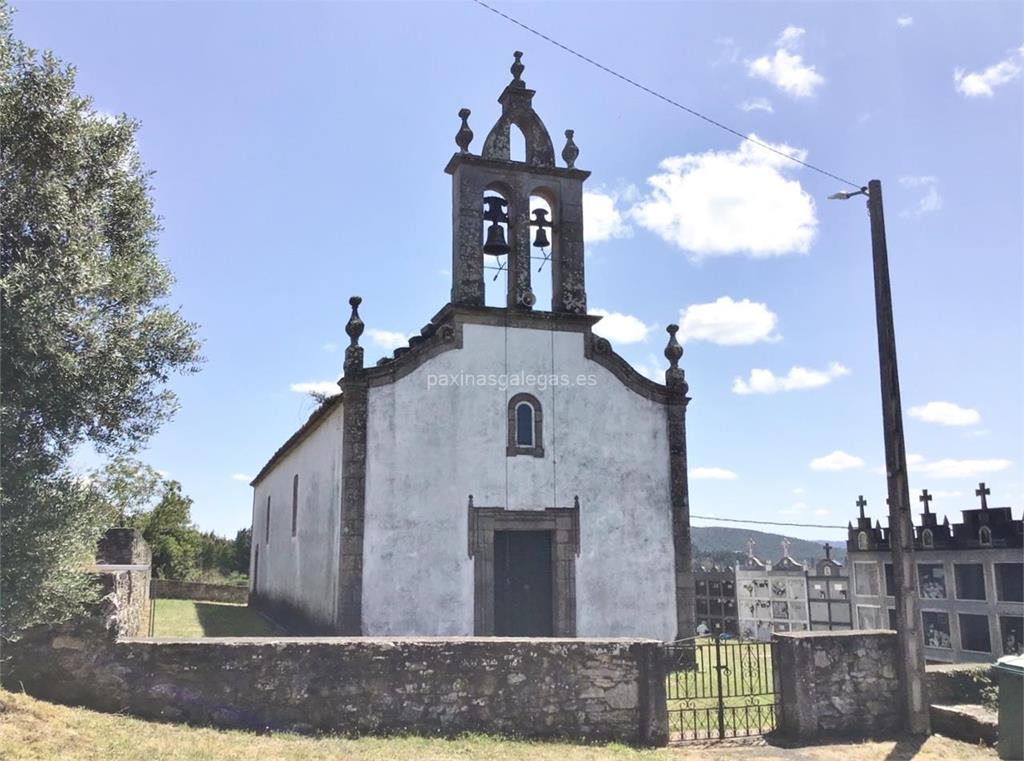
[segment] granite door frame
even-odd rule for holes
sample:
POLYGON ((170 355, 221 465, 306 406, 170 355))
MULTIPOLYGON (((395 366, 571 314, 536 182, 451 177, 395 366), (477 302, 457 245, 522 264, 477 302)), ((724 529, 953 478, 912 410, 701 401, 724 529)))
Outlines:
POLYGON ((550 532, 552 536, 552 610, 553 637, 576 637, 576 578, 575 561, 580 552, 578 507, 564 508, 546 508, 542 510, 509 510, 499 507, 475 507, 470 505, 468 509, 468 554, 474 561, 474 636, 493 636, 495 623, 494 556, 494 535, 496 531, 533 531, 550 532))

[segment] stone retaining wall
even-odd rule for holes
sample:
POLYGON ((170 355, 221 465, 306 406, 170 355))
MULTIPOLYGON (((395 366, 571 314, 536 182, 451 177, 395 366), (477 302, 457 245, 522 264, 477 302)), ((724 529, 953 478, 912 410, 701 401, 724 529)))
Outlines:
POLYGON ((6 643, 3 682, 44 699, 144 717, 236 728, 348 733, 452 735, 469 732, 665 745, 668 737, 662 644, 649 640, 295 638, 208 639, 199 641, 117 640, 99 626, 37 630, 16 643, 6 643))
POLYGON ((849 631, 773 633, 775 668, 779 678, 781 694, 781 707, 778 730, 787 739, 799 742, 812 742, 827 738, 863 738, 894 735, 900 728, 900 706, 898 689, 896 635, 893 631, 856 630, 849 631))
POLYGON ((165 579, 154 579, 152 587, 153 591, 153 597, 159 599, 184 599, 244 604, 248 603, 249 594, 247 586, 220 584, 214 584, 165 579))

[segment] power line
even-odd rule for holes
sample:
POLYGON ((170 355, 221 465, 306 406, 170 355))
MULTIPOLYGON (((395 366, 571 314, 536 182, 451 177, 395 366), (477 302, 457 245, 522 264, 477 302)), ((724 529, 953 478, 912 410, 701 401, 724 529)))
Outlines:
POLYGON ((735 519, 712 516, 696 515, 691 514, 691 518, 737 523, 767 525, 814 528, 849 529, 845 526, 823 524, 816 524, 794 523, 767 521, 753 520, 735 519))
POLYGON ((862 183, 856 183, 811 164, 746 135, 674 100, 590 58, 480 0, 472 0, 477 4, 542 39, 601 70, 665 102, 761 148, 765 149, 814 171, 858 189, 862 187, 862 183))

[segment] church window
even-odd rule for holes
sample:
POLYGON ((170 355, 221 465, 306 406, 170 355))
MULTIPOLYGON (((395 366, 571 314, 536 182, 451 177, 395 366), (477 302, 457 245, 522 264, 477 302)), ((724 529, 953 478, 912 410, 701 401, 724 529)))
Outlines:
POLYGON ((832 574, 832 568, 828 566, 825 566, 823 570, 823 575, 827 576, 831 576, 832 574))
POLYGON ((534 443, 534 411, 532 405, 528 402, 523 401, 516 406, 516 445, 520 447, 532 447, 534 443))
POLYGON ((271 496, 267 495, 265 529, 265 543, 269 545, 270 533, 271 509, 271 496))
POLYGON ((930 529, 924 529, 922 533, 922 546, 925 548, 934 548, 934 543, 933 534, 930 529))
POLYGON ((530 394, 521 393, 514 396, 510 399, 508 407, 508 441, 507 456, 523 455, 543 457, 542 420, 542 414, 540 402, 530 394))
POLYGON ((297 535, 298 496, 299 480, 298 473, 293 476, 292 503, 292 511, 291 532, 292 538, 297 535))
POLYGON ((858 550, 868 550, 868 537, 866 532, 863 531, 858 534, 857 542, 858 546, 858 550))
POLYGON ((979 531, 979 542, 981 546, 992 546, 992 537, 991 528, 987 527, 982 527, 979 531))

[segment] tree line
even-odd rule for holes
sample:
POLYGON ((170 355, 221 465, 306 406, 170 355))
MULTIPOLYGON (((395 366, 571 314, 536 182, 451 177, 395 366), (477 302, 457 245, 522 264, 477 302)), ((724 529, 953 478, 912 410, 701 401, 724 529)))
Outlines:
POLYGON ((89 478, 90 485, 107 516, 106 525, 137 528, 153 552, 152 571, 155 577, 213 582, 240 581, 247 578, 251 543, 251 529, 240 529, 233 539, 222 537, 212 532, 202 532, 192 524, 190 512, 193 500, 183 493, 180 482, 164 477, 150 466, 131 458, 121 456, 114 459, 89 478))

